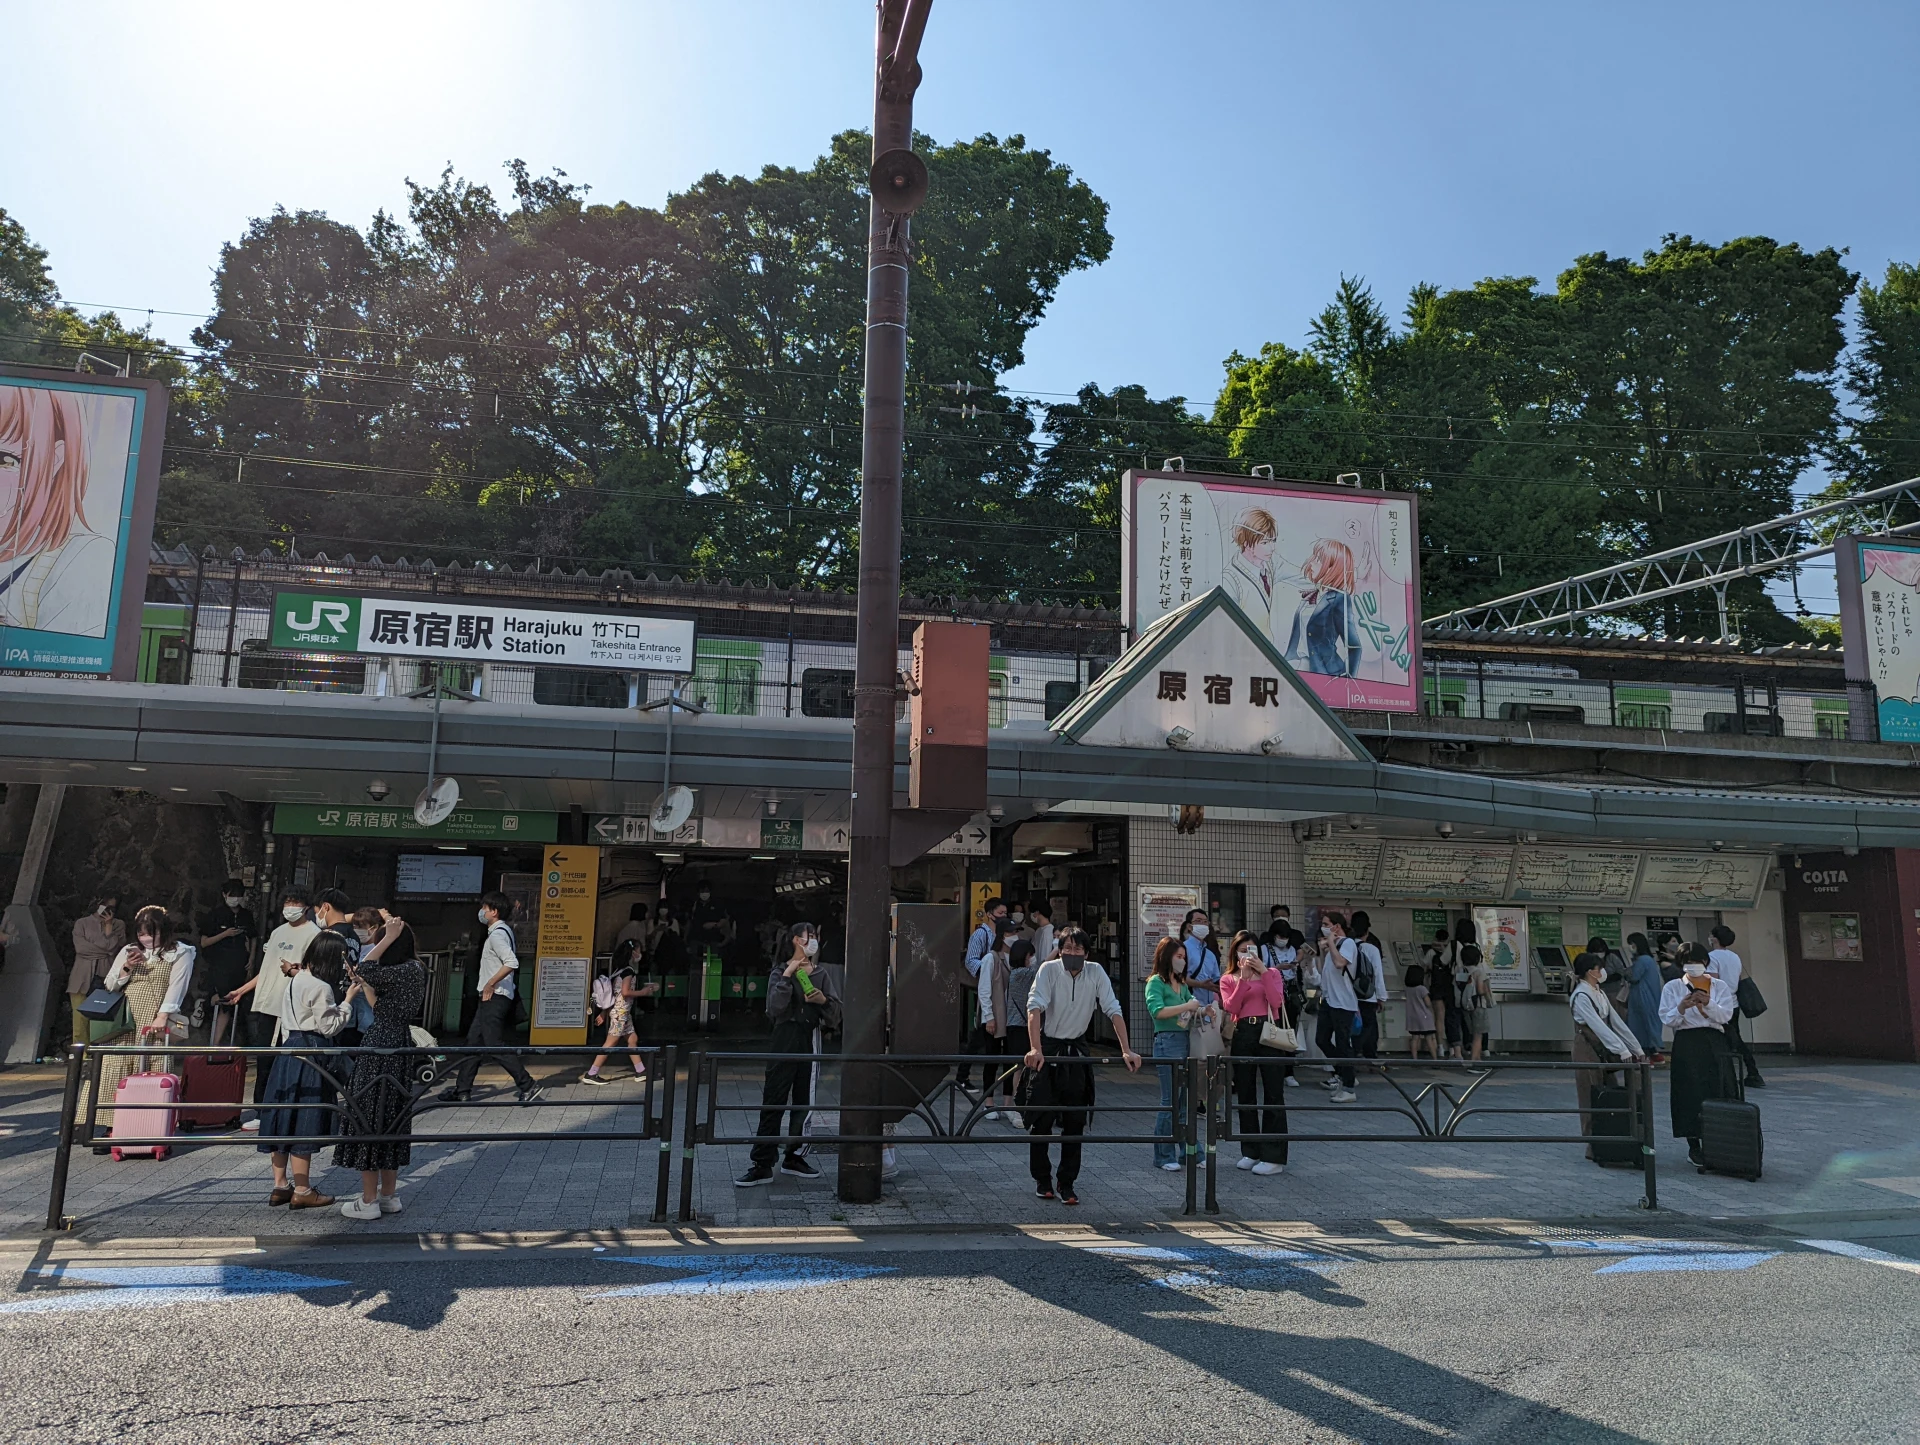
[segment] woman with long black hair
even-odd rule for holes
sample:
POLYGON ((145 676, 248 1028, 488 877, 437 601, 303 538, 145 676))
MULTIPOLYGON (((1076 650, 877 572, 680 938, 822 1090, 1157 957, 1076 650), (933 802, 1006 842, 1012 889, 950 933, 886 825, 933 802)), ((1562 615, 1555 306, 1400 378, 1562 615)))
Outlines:
POLYGON ((299 1209, 325 1207, 335 1201, 311 1187, 310 1172, 315 1143, 286 1141, 334 1133, 336 1063, 324 1052, 347 1023, 360 986, 352 983, 344 1000, 335 991, 346 978, 347 944, 338 934, 321 931, 309 942, 298 965, 280 965, 291 981, 281 1009, 277 1041, 282 1047, 308 1051, 304 1054, 285 1053, 274 1056, 262 1103, 259 1150, 271 1156, 274 1183, 267 1202, 299 1209))
MULTIPOLYGON (((410 1162, 410 1142, 374 1142, 362 1137, 409 1133, 414 1103, 414 1072, 421 1056, 413 1052, 360 1055, 347 1086, 341 1122, 345 1140, 335 1147, 334 1164, 361 1173, 361 1196, 341 1204, 342 1215, 366 1221, 402 1211, 397 1195, 397 1171, 410 1162)), ((362 1048, 412 1050, 411 1026, 424 1005, 427 981, 424 967, 418 962, 414 936, 401 918, 383 913, 380 934, 369 943, 360 963, 347 965, 353 989, 372 1007, 372 1022, 363 1030, 362 1048)))

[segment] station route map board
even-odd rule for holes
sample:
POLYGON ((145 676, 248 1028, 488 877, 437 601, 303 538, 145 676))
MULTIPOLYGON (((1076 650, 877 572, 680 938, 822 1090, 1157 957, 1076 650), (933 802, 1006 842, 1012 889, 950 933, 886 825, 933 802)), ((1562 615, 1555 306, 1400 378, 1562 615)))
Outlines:
POLYGON ((1331 898, 1373 898, 1381 850, 1380 842, 1372 840, 1328 840, 1314 843, 1306 849, 1303 861, 1303 880, 1309 895, 1331 898))
POLYGON ((1704 908, 1754 908, 1773 860, 1771 855, 1717 852, 1697 853, 1650 853, 1646 856, 1634 902, 1641 904, 1704 908))
POLYGON ((1625 905, 1632 900, 1642 858, 1641 852, 1529 845, 1517 850, 1508 897, 1516 901, 1544 901, 1625 905))
POLYGON ((1481 899, 1505 897, 1514 849, 1509 845, 1492 846, 1446 842, 1430 843, 1391 841, 1383 847, 1377 896, 1383 898, 1481 899))

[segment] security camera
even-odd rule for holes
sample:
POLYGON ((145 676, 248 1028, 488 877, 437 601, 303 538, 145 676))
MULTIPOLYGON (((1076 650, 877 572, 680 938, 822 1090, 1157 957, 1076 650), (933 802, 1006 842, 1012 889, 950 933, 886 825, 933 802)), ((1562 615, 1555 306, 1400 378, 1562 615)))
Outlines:
POLYGON ((1439 837, 1443 839, 1450 839, 1454 833, 1453 825, 1449 822, 1444 821, 1436 824, 1436 831, 1439 837))
POLYGON ((377 803, 385 800, 391 792, 389 785, 382 779, 374 779, 367 786, 365 790, 370 799, 377 803))
POLYGON ((764 798, 765 814, 770 818, 778 816, 780 801, 776 795, 770 793, 764 798))
POLYGON ((1725 846, 1723 840, 1714 840, 1711 845, 1713 851, 1716 852, 1722 851, 1725 846))
POLYGON ((1003 819, 1004 815, 1004 808, 1000 805, 996 804, 989 807, 988 812, 988 816, 991 821, 997 823, 1003 819))
POLYGON ((1191 730, 1183 726, 1176 726, 1167 733, 1165 741, 1167 746, 1174 749, 1184 749, 1191 741, 1194 735, 1191 730))
POLYGON ((1260 744, 1260 751, 1265 755, 1271 756, 1280 752, 1284 742, 1283 735, 1277 733, 1262 740, 1260 744))

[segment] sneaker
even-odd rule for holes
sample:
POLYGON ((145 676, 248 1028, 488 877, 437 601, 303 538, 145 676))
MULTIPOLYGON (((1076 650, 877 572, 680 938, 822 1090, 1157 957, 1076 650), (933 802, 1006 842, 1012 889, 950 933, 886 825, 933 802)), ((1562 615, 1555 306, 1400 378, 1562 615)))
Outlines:
POLYGON ((1060 1192, 1060 1202, 1066 1206, 1077 1206, 1079 1202, 1077 1196, 1071 1189, 1063 1188, 1060 1192))
POLYGON ((779 1173, 804 1180, 817 1180, 822 1177, 821 1172, 800 1156, 787 1156, 779 1167, 779 1173))
POLYGON ((751 1167, 734 1181, 736 1187, 747 1188, 770 1184, 774 1178, 771 1167, 756 1165, 751 1167))
POLYGON ((1035 1197, 1044 1200, 1052 1200, 1057 1196, 1049 1185, 1041 1184, 1036 1186, 1035 1197))
POLYGON ((1018 1111, 1008 1110, 1002 1112, 1001 1116, 1003 1121, 1008 1123, 1014 1130, 1024 1130, 1026 1126, 1022 1117, 1018 1111))
POLYGON ((1330 1091, 1339 1088, 1339 1082, 1337 1076, 1330 1076, 1322 1081, 1322 1086, 1330 1091))
POLYGON ((581 1076, 580 1083, 595 1086, 607 1086, 610 1081, 593 1072, 587 1072, 581 1076))
POLYGON ((1001 1116, 999 1112, 995 1110, 989 1110, 984 1115, 985 1119, 991 1121, 997 1121, 1001 1116))
POLYGON ((1183 1166, 1177 1161, 1170 1161, 1157 1166, 1162 1170, 1170 1172, 1178 1172, 1182 1170, 1183 1166))
POLYGON ((343 1203, 339 1209, 346 1218, 365 1221, 381 1218, 382 1211, 378 1203, 356 1198, 343 1203))
POLYGON ((1290 1074, 1285 1077, 1285 1085, 1288 1087, 1299 1087, 1299 1080, 1293 1075, 1290 1074))
POLYGON ((1743 1085, 1744 1088, 1766 1088, 1765 1080, 1757 1074, 1745 1079, 1743 1085))
POLYGON ((1330 1101, 1336 1103, 1355 1102, 1356 1094, 1350 1090, 1342 1088, 1333 1092, 1330 1097, 1330 1101))
POLYGON ((529 1104, 541 1098, 544 1091, 540 1085, 534 1084, 516 1090, 516 1101, 522 1105, 529 1104))
POLYGON ((1258 1175, 1267 1176, 1283 1173, 1284 1166, 1270 1161, 1262 1161, 1253 1165, 1252 1172, 1258 1175))
POLYGON ((1241 1170, 1248 1170, 1252 1169, 1255 1163, 1255 1159, 1250 1155, 1243 1154, 1238 1161, 1236 1167, 1241 1170))
POLYGON ((453 1103, 465 1102, 468 1096, 456 1087, 445 1088, 437 1097, 442 1101, 453 1103))
POLYGON ((377 1203, 380 1212, 384 1215, 398 1214, 402 1211, 404 1206, 397 1196, 390 1195, 378 1196, 377 1203))
POLYGON ((259 1118, 243 1121, 240 1127, 242 1132, 250 1132, 257 1133, 261 1126, 259 1118))

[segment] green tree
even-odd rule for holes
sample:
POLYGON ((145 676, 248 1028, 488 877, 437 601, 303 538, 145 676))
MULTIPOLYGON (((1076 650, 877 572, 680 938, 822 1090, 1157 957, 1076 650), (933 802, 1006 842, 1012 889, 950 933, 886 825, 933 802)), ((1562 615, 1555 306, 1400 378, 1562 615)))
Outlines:
POLYGON ((1867 490, 1920 476, 1920 266, 1896 262, 1888 266, 1881 285, 1863 284, 1859 287, 1860 337, 1846 365, 1847 382, 1859 408, 1835 457, 1844 490, 1867 490))
POLYGON ((0 343, 29 330, 37 314, 58 304, 58 293, 49 270, 47 251, 33 243, 23 225, 0 207, 0 343))

